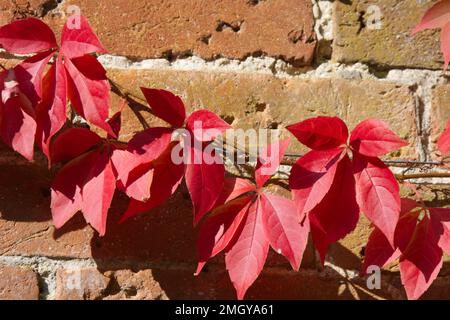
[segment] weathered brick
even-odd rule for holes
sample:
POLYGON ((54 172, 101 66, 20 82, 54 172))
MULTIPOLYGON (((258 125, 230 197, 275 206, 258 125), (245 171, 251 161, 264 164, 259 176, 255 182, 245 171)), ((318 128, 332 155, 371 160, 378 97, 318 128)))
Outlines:
POLYGON ((441 134, 443 133, 447 123, 450 118, 450 85, 440 85, 433 89, 432 98, 432 103, 431 118, 430 129, 431 150, 434 156, 440 156, 440 153, 437 149, 436 143, 441 134))
POLYGON ((37 276, 34 271, 28 268, 4 266, 0 265, 0 300, 37 300, 39 297, 39 291, 38 280, 37 276))
POLYGON ((362 62, 387 68, 398 67, 413 67, 439 69, 443 68, 443 57, 440 51, 439 38, 439 30, 424 31, 412 38, 411 31, 415 25, 419 23, 422 16, 425 12, 436 0, 413 1, 409 0, 356 0, 354 1, 335 1, 333 21, 334 25, 333 59, 337 61, 347 63, 362 62), (376 11, 371 11, 369 7, 379 9, 382 16, 380 29, 371 28, 373 19, 376 15, 376 11))
POLYGON ((76 5, 87 18, 110 53, 140 58, 176 57, 194 55, 207 59, 222 57, 237 59, 243 59, 249 56, 267 56, 280 58, 298 65, 308 65, 312 62, 315 48, 314 21, 312 14, 312 3, 308 0, 299 0, 261 1, 255 5, 249 0, 201 1, 196 0, 182 1, 171 0, 162 2, 158 0, 141 0, 137 1, 117 0, 102 0, 93 2, 89 0, 70 0, 64 2, 55 10, 49 12, 45 18, 56 29, 60 29, 66 18, 69 6, 76 5))
POLYGON ((57 6, 57 0, 13 0, 15 1, 7 0, 0 0, 0 26, 16 19, 19 19, 31 16, 38 17, 43 17, 47 11, 57 6))
MULTIPOLYGON (((142 269, 136 272, 129 270, 100 271, 96 269, 91 268, 78 270, 58 270, 57 275, 57 299, 220 299, 235 299, 235 292, 227 273, 224 269, 215 269, 195 277, 190 270, 178 269, 142 269)), ((271 270, 264 270, 246 295, 247 299, 388 299, 398 299, 404 297, 401 287, 395 287, 390 283, 398 283, 398 275, 389 274, 383 275, 381 290, 367 290, 365 279, 357 278, 350 280, 331 269, 321 272, 310 270, 302 270, 298 272, 290 272, 273 269, 271 270)), ((446 297, 445 293, 441 292, 440 297, 446 297)))
MULTIPOLYGON (((396 133, 411 143, 393 156, 402 157, 415 157, 416 134, 414 98, 409 87, 390 82, 369 80, 279 78, 262 74, 226 73, 194 71, 142 70, 129 70, 111 69, 107 75, 128 92, 143 99, 138 87, 154 87, 169 90, 181 96, 189 111, 204 108, 210 109, 229 121, 235 129, 283 128, 287 125, 319 115, 339 116, 345 120, 351 129, 364 119, 373 118, 385 120, 396 133)), ((124 115, 125 123, 124 138, 128 138, 130 131, 140 131, 143 127, 135 113, 139 114, 151 125, 157 123, 147 111, 127 109, 124 115)), ((306 150, 293 138, 290 151, 304 152, 306 150)), ((115 102, 112 108, 117 110, 119 103, 115 102)))

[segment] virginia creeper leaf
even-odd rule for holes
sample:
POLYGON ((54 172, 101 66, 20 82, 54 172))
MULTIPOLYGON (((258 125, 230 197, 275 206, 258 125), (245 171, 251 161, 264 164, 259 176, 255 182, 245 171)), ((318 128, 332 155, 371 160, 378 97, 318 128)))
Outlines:
POLYGON ((167 122, 173 126, 177 128, 182 127, 186 118, 186 113, 184 105, 182 101, 179 97, 168 91, 160 89, 155 89, 141 88, 144 95, 151 108, 154 115, 167 122))
POLYGON ((214 113, 210 111, 206 110, 200 110, 191 114, 187 120, 186 126, 188 130, 193 133, 195 139, 199 141, 206 142, 212 141, 222 134, 225 131, 232 127, 214 113))
POLYGON ((277 171, 280 164, 283 158, 290 141, 289 139, 285 139, 287 140, 279 141, 262 149, 259 154, 255 171, 255 177, 257 188, 262 188, 271 176, 277 171))

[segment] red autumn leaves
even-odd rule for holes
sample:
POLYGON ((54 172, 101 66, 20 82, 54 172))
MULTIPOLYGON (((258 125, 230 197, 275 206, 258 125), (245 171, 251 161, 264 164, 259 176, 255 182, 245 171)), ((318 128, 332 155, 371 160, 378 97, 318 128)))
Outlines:
POLYGON ((106 72, 97 59, 90 54, 95 52, 103 53, 105 50, 85 19, 81 16, 77 15, 72 17, 75 21, 65 25, 62 32, 60 48, 54 34, 48 26, 38 19, 30 18, 13 22, 0 28, 0 46, 9 52, 15 54, 35 54, 12 69, 0 74, 0 88, 2 92, 2 100, 0 104, 1 121, 1 134, 3 141, 26 158, 32 161, 35 142, 50 160, 49 147, 51 139, 66 123, 67 103, 68 98, 76 112, 90 123, 99 127, 113 135, 113 132, 107 122, 109 107, 109 95, 110 87, 106 76, 106 72), (47 71, 47 63, 54 62, 47 71))
POLYGON ((216 208, 201 226, 197 243, 199 256, 199 263, 196 274, 200 272, 208 259, 215 256, 222 251, 226 252, 225 258, 226 266, 231 280, 237 292, 238 299, 242 299, 246 292, 262 271, 270 246, 277 252, 285 256, 294 270, 298 270, 308 241, 309 227, 308 222, 301 224, 298 219, 296 207, 291 200, 264 192, 263 187, 272 175, 276 172, 279 165, 289 144, 289 139, 269 146, 260 153, 255 171, 255 185, 246 180, 235 178, 228 178, 221 194, 216 208))
POLYGON ((362 272, 366 272, 368 266, 375 265, 382 267, 399 258, 399 263, 401 278, 409 299, 418 299, 430 286, 437 276, 443 264, 443 251, 450 255, 450 209, 440 208, 427 208, 424 204, 418 203, 410 199, 402 199, 402 210, 396 229, 393 247, 379 229, 375 228, 370 236, 365 252, 365 258, 362 272))
POLYGON ((348 130, 344 122, 338 118, 328 117, 319 117, 304 121, 288 127, 289 131, 301 142, 313 150, 298 160, 292 169, 289 182, 298 211, 299 220, 303 220, 307 214, 311 224, 312 238, 320 254, 323 262, 329 245, 343 238, 355 228, 359 218, 359 213, 363 212, 372 223, 377 226, 392 244, 394 240, 394 234, 400 211, 400 200, 398 183, 390 170, 378 157, 408 144, 396 136, 383 122, 376 120, 367 120, 358 125, 349 137, 348 130))
POLYGON ((119 152, 113 156, 113 162, 118 170, 120 186, 132 200, 122 220, 148 211, 165 202, 177 189, 184 177, 190 194, 194 209, 194 225, 207 213, 212 209, 219 195, 224 183, 225 168, 219 154, 210 146, 211 142, 225 131, 231 127, 215 114, 207 110, 199 110, 187 117, 184 105, 180 98, 167 91, 162 90, 141 88, 151 108, 153 115, 169 123, 171 127, 150 128, 139 133, 130 141, 126 150, 119 152), (179 157, 179 162, 173 159, 179 157))
MULTIPOLYGON (((254 174, 254 183, 243 179, 226 177, 221 155, 212 142, 231 126, 209 110, 199 110, 187 116, 183 101, 169 91, 141 88, 153 115, 169 123, 166 127, 150 128, 138 133, 126 144, 117 140, 120 129, 120 112, 109 119, 109 85, 105 70, 92 54, 106 52, 84 17, 76 16, 63 29, 60 47, 51 29, 39 20, 31 18, 14 22, 0 28, 0 45, 13 54, 35 54, 12 69, 0 73, 0 135, 6 143, 29 160, 33 160, 34 144, 39 146, 51 164, 63 164, 52 185, 51 209, 55 226, 59 228, 81 210, 86 221, 102 235, 106 232, 107 215, 116 189, 125 192, 131 199, 122 221, 163 204, 174 194, 184 179, 192 201, 194 226, 200 223, 198 243, 199 261, 197 275, 208 260, 223 251, 229 275, 236 289, 238 298, 242 298, 262 270, 270 247, 287 258, 294 270, 298 270, 306 247, 309 233, 324 262, 328 246, 354 231, 361 212, 373 223, 374 229, 368 244, 364 270, 371 264, 382 266, 400 256, 400 271, 409 299, 418 298, 436 277, 442 264, 442 251, 448 252, 450 244, 449 210, 429 208, 406 199, 401 204, 398 185, 392 171, 378 158, 405 145, 382 121, 367 120, 359 124, 350 135, 343 120, 333 117, 317 117, 289 126, 288 130, 302 143, 312 149, 293 166, 289 182, 293 200, 268 193, 264 188, 281 163, 290 140, 276 142, 260 152, 254 174), (61 131, 67 119, 67 100, 78 115, 107 133, 104 139, 87 128, 71 128, 61 131)), ((437 26, 447 18, 447 3, 432 8, 416 31, 437 26)), ((450 151, 450 122, 436 145, 444 155, 450 151)))

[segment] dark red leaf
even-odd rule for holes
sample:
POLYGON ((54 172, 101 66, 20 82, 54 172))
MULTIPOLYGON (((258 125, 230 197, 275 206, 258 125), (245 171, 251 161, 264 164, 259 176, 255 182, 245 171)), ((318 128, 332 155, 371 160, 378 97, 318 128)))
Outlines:
POLYGON ((309 215, 312 238, 321 257, 322 263, 324 263, 327 250, 330 244, 335 242, 341 239, 354 230, 359 219, 359 208, 356 199, 355 183, 352 170, 351 161, 346 154, 339 162, 334 181, 329 191, 322 201, 313 209, 309 215))
POLYGON ((253 185, 250 181, 246 179, 236 178, 225 178, 224 186, 217 200, 215 205, 216 207, 226 203, 242 195, 252 191, 256 191, 255 185, 253 185))
POLYGON ((173 126, 177 128, 182 127, 184 123, 186 117, 186 113, 184 105, 181 99, 177 96, 168 91, 159 89, 153 89, 141 88, 144 95, 151 108, 154 115, 167 122, 173 126))
POLYGON ((196 275, 199 274, 208 260, 227 248, 231 243, 243 221, 246 215, 251 202, 255 195, 248 195, 233 200, 215 209, 208 218, 202 225, 198 237, 197 244, 199 259, 196 275))
POLYGON ((429 287, 436 278, 442 266, 443 260, 443 253, 438 244, 439 238, 434 232, 430 219, 426 215, 418 224, 412 240, 406 250, 402 255, 400 259, 400 272, 402 281, 409 299, 418 299, 429 287))
POLYGON ((83 128, 71 128, 64 131, 57 136, 54 140, 51 146, 51 157, 52 163, 67 162, 79 156, 88 151, 98 144, 102 141, 98 135, 91 131, 87 129, 83 128))
POLYGON ((109 114, 109 100, 110 86, 106 76, 106 71, 98 61, 92 56, 87 55, 78 58, 65 60, 65 65, 67 72, 68 95, 71 102, 77 113, 92 124, 104 130, 115 138, 115 134, 107 121, 109 114))
MULTIPOLYGON (((182 181, 185 168, 184 164, 176 164, 171 161, 171 154, 172 148, 168 148, 153 164, 152 182, 150 192, 150 199, 146 202, 142 202, 132 199, 131 200, 127 210, 121 219, 120 222, 124 221, 139 214, 147 212, 167 201, 172 196, 179 186, 182 181)), ((172 145, 173 148, 174 143, 172 145)))
POLYGON ((225 170, 224 165, 216 155, 217 160, 211 164, 206 163, 203 149, 194 146, 185 151, 190 153, 190 158, 189 162, 186 166, 186 170, 185 179, 191 198, 194 208, 194 225, 198 223, 204 215, 212 209, 218 198, 223 187, 225 170))
POLYGON ((15 21, 0 28, 0 46, 4 48, 5 50, 15 54, 31 54, 56 48, 57 46, 56 40, 53 32, 45 23, 38 19, 34 18, 29 18, 15 21))
POLYGON ((335 148, 347 143, 348 135, 348 128, 342 120, 336 117, 315 117, 287 127, 288 130, 303 144, 314 150, 323 150, 335 148))
POLYGON ((289 185, 292 192, 294 201, 296 204, 300 220, 303 220, 304 215, 308 213, 318 205, 329 191, 335 177, 338 161, 344 149, 338 148, 324 151, 311 151, 299 159, 292 168, 289 180, 289 185))

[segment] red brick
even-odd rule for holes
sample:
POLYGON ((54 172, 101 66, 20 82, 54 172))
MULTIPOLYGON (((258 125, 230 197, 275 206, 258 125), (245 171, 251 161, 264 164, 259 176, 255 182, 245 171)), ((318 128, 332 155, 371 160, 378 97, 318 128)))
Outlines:
MULTIPOLYGON (((59 270, 57 274, 57 299, 236 299, 235 291, 225 269, 214 268, 196 277, 190 270, 181 269, 173 268, 143 269, 135 272, 130 270, 99 271, 93 268, 77 270, 59 270)), ((365 279, 357 278, 349 280, 329 268, 324 272, 309 270, 297 272, 289 272, 276 269, 265 269, 247 293, 246 299, 381 299, 399 299, 404 298, 401 286, 393 286, 399 284, 398 274, 383 274, 382 279, 381 289, 368 290, 365 279)), ((441 293, 440 297, 448 297, 448 293, 441 293)))
POLYGON ((247 0, 198 1, 194 0, 185 1, 169 0, 165 1, 153 0, 139 0, 135 1, 121 0, 70 0, 64 2, 61 7, 47 15, 47 21, 56 26, 61 26, 65 19, 65 13, 69 5, 76 5, 87 18, 110 53, 139 58, 153 58, 195 55, 207 59, 218 57, 226 57, 236 59, 243 59, 249 56, 260 55, 281 58, 298 65, 309 65, 313 58, 315 46, 313 27, 312 5, 310 0, 293 0, 261 1, 255 5, 247 0))
POLYGON ((0 300, 37 300, 39 297, 39 292, 38 279, 36 274, 31 269, 19 267, 0 266, 0 300))

